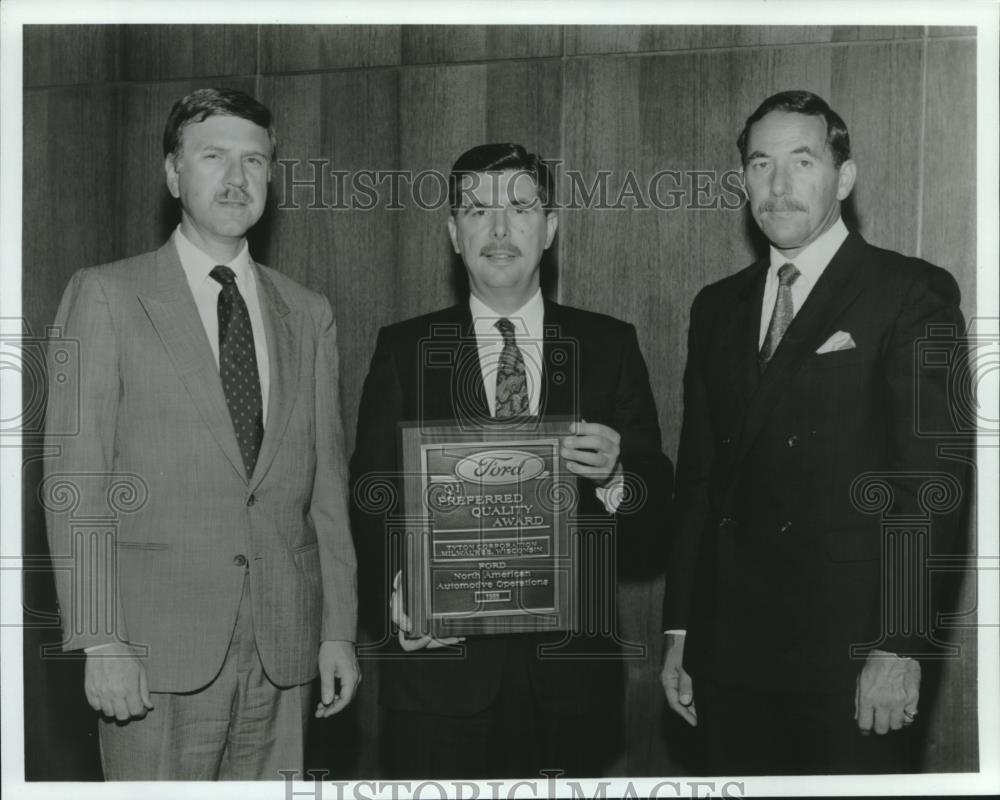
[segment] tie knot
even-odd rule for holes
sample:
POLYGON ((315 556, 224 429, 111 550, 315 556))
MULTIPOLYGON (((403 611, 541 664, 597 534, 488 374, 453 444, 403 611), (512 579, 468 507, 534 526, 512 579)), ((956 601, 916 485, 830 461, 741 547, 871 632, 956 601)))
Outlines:
POLYGON ((505 341, 512 341, 514 338, 515 327, 509 318, 499 318, 495 324, 495 326, 501 333, 505 341))
POLYGON ((217 265, 210 271, 210 276, 219 283, 224 286, 234 285, 236 281, 236 277, 235 273, 230 267, 223 265, 217 265))
POLYGON ((791 286, 800 274, 800 272, 793 263, 788 262, 781 266, 778 271, 779 286, 791 286))

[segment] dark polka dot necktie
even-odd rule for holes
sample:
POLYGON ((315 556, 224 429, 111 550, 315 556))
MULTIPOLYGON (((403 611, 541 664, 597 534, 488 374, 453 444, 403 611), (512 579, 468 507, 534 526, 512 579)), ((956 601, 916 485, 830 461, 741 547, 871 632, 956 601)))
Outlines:
POLYGON ((786 263, 778 271, 779 284, 773 312, 762 348, 759 353, 759 371, 763 373, 791 322, 794 316, 794 306, 791 291, 791 287, 801 272, 791 263, 786 263))
POLYGON ((225 396, 248 478, 253 474, 263 436, 263 420, 262 397, 252 329, 246 304, 236 285, 236 275, 230 267, 220 265, 213 268, 210 274, 222 287, 217 300, 220 372, 225 396))
POLYGON ((500 355, 497 372, 495 418, 507 418, 529 414, 528 394, 525 367, 523 357, 516 343, 513 324, 508 318, 501 318, 495 324, 503 338, 503 348, 500 355))

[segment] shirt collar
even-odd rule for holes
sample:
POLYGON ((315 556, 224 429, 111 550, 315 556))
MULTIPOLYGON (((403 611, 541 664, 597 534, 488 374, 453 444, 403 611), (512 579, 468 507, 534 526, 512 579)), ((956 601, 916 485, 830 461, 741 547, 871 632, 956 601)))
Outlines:
POLYGON ((772 245, 770 249, 770 272, 773 276, 784 263, 793 263, 808 283, 814 283, 819 277, 828 265, 849 234, 842 218, 838 217, 837 221, 793 259, 789 259, 772 245))
MULTIPOLYGON (((208 280, 211 270, 219 263, 199 248, 184 235, 179 224, 174 233, 174 241, 182 267, 189 283, 192 287, 197 286, 208 280)), ((244 239, 243 245, 238 254, 230 261, 225 263, 235 272, 237 283, 245 285, 247 281, 253 279, 247 241, 244 239)))
POLYGON ((540 287, 533 296, 520 308, 508 315, 499 314, 474 295, 470 294, 469 304, 477 337, 484 336, 498 336, 499 333, 495 326, 497 319, 505 316, 515 325, 515 336, 526 337, 532 339, 541 339, 544 315, 544 303, 540 287))

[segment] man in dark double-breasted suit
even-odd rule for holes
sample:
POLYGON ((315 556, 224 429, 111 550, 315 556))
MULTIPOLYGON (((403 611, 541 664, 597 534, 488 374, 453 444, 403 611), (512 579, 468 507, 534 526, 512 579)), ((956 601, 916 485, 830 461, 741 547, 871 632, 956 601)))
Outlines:
MULTIPOLYGON (((539 265, 556 232, 552 179, 542 160, 515 144, 479 146, 463 154, 453 167, 450 237, 468 272, 471 297, 459 305, 383 328, 379 335, 360 406, 356 447, 351 464, 356 545, 368 589, 374 588, 372 628, 384 631, 395 569, 386 562, 387 512, 400 513, 400 507, 374 509, 368 502, 373 475, 399 484, 398 421, 438 421, 493 424, 502 418, 570 416, 576 420, 573 434, 562 439, 562 457, 580 479, 578 516, 597 520, 596 527, 613 534, 582 539, 581 600, 583 625, 547 654, 541 646, 560 643, 560 635, 527 634, 470 636, 463 641, 392 637, 382 649, 380 702, 385 712, 383 758, 388 777, 538 776, 540 768, 560 769, 572 775, 600 775, 620 749, 622 694, 621 652, 614 631, 615 562, 661 536, 672 480, 671 464, 661 452, 660 431, 646 369, 633 326, 610 317, 563 306, 543 299, 539 286, 539 265)), ((410 625, 395 593, 394 621, 404 630, 410 625)))
POLYGON ((920 260, 871 246, 844 226, 839 209, 852 190, 856 172, 846 126, 821 98, 807 92, 785 92, 770 98, 749 118, 739 141, 750 211, 770 242, 770 256, 698 293, 691 313, 676 497, 677 527, 666 589, 664 627, 669 644, 662 677, 670 706, 700 732, 712 774, 890 771, 912 768, 906 753, 919 709, 922 655, 943 652, 926 621, 939 597, 919 562, 929 551, 948 552, 956 539, 963 487, 961 462, 943 457, 937 449, 950 428, 948 368, 921 358, 922 341, 955 352, 964 329, 956 283, 946 271, 920 260), (883 522, 909 516, 909 533, 889 537, 883 522))

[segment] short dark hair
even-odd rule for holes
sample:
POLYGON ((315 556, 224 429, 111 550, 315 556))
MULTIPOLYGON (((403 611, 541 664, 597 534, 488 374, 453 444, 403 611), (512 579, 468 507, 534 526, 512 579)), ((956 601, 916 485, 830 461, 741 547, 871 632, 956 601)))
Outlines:
POLYGON ((851 157, 850 142, 847 127, 842 118, 819 96, 811 92, 803 90, 791 90, 775 94, 767 98, 747 119, 737 141, 742 163, 745 167, 747 156, 747 146, 751 127, 770 112, 779 111, 824 117, 827 128, 826 142, 830 147, 833 154, 834 165, 838 168, 851 157))
POLYGON ((203 88, 190 93, 176 102, 171 110, 164 130, 163 147, 165 157, 178 155, 181 149, 183 128, 190 124, 201 122, 212 116, 235 116, 249 121, 267 130, 272 149, 272 162, 276 156, 276 136, 272 123, 272 115, 269 109, 251 96, 239 90, 226 88, 203 88))
POLYGON ((509 170, 523 172, 531 176, 536 184, 539 199, 546 211, 551 210, 555 201, 555 188, 553 175, 546 162, 537 154, 529 153, 522 145, 513 143, 496 143, 476 146, 464 152, 454 163, 449 178, 449 197, 452 214, 458 211, 462 197, 461 185, 464 177, 470 174, 505 171, 509 170))

